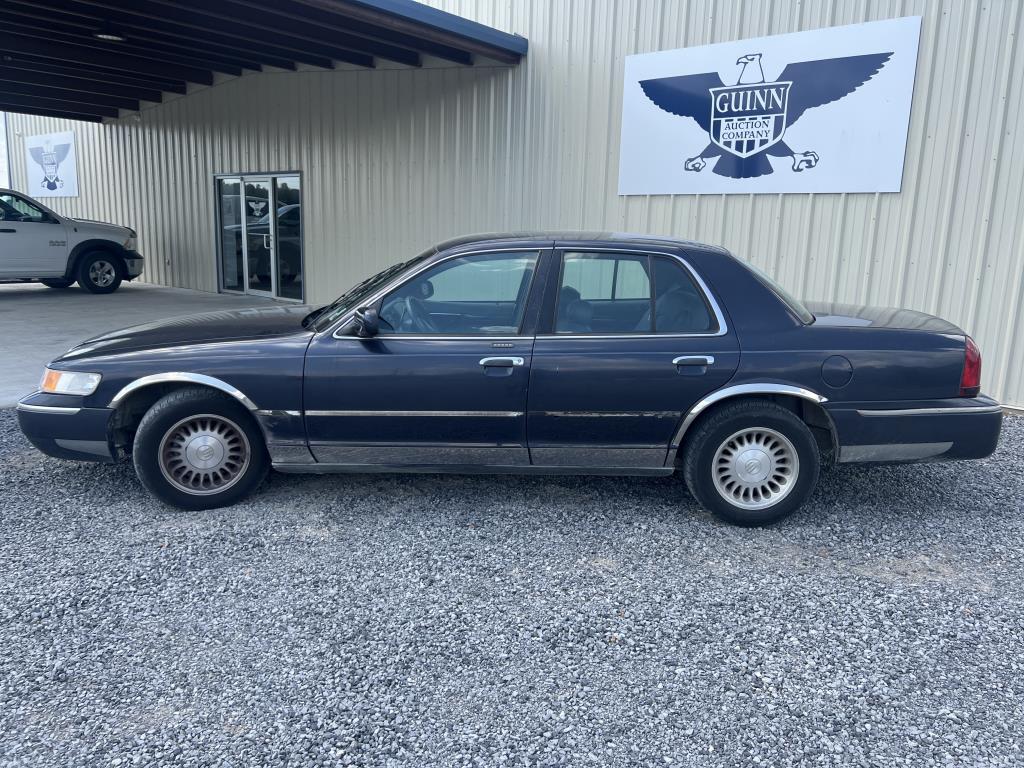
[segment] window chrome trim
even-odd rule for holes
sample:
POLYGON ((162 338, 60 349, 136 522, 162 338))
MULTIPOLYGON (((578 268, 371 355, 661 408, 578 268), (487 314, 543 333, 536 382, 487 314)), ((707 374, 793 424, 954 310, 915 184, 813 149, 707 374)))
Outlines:
POLYGON ((900 409, 873 410, 869 409, 857 409, 857 415, 864 417, 888 417, 930 415, 965 415, 998 413, 1002 411, 1002 407, 998 405, 986 406, 965 406, 931 407, 900 409))
POLYGON ((518 411, 484 411, 430 410, 376 410, 307 410, 304 415, 314 417, 441 417, 516 418, 524 416, 524 412, 518 411))
POLYGON ((250 411, 258 411, 257 406, 242 392, 233 386, 219 379, 207 375, 187 372, 166 372, 158 374, 148 375, 135 380, 124 387, 114 396, 107 407, 115 408, 131 393, 149 385, 164 383, 192 383, 206 386, 217 389, 229 395, 239 401, 250 411))
POLYGON ((521 341, 525 342, 532 341, 534 337, 529 335, 515 336, 455 335, 418 335, 412 334, 408 335, 388 334, 371 337, 363 337, 343 335, 334 337, 341 339, 353 339, 364 342, 368 341, 399 340, 403 341, 420 340, 440 341, 438 340, 455 341, 471 340, 476 341, 521 341))
MULTIPOLYGON (((642 334, 629 332, 614 334, 574 334, 570 332, 538 335, 538 339, 568 338, 573 339, 645 338, 677 338, 700 337, 709 338, 727 335, 728 327, 724 314, 715 296, 703 279, 685 258, 677 254, 666 251, 641 249, 581 246, 573 246, 572 253, 620 253, 626 255, 664 256, 675 260, 681 264, 702 292, 718 323, 718 330, 714 332, 673 334, 669 333, 658 333, 642 334)), ((564 252, 570 249, 556 245, 555 249, 564 252)))
POLYGON ((16 410, 20 411, 56 415, 75 415, 79 413, 82 408, 76 407, 50 406, 30 404, 19 402, 16 406, 16 410))
MULTIPOLYGON (((371 306, 393 290, 404 285, 422 272, 452 259, 475 255, 526 252, 537 253, 539 264, 541 253, 553 250, 552 244, 538 247, 489 248, 478 250, 452 253, 435 260, 428 258, 426 262, 410 273, 399 273, 389 283, 365 300, 361 306, 371 306)), ((351 310, 332 326, 321 333, 329 334, 336 339, 354 339, 358 341, 368 341, 360 336, 338 335, 352 320, 359 306, 351 310)), ((469 335, 465 334, 448 336, 439 334, 429 338, 436 339, 446 339, 465 338, 481 340, 495 338, 532 338, 532 336, 519 336, 492 337, 481 335, 469 335)), ((369 338, 374 339, 416 338, 424 339, 429 337, 413 334, 405 334, 404 336, 385 334, 369 338)), ((536 268, 531 278, 531 287, 537 276, 536 268)), ((528 300, 530 291, 526 294, 528 300)))

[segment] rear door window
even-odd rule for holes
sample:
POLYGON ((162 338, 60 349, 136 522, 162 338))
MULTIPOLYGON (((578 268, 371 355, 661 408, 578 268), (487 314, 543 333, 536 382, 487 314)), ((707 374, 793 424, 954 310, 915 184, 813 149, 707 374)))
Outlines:
POLYGON ((556 310, 555 334, 697 334, 718 332, 719 327, 706 297, 683 264, 667 256, 634 254, 564 252, 556 310))

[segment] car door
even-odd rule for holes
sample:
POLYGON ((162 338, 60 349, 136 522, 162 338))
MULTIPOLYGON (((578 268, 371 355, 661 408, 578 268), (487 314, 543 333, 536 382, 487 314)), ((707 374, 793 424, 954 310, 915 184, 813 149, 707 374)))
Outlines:
POLYGON ((426 266, 374 303, 380 318, 378 335, 359 339, 346 326, 314 338, 307 353, 304 392, 305 422, 311 451, 318 462, 337 465, 439 466, 444 465, 529 465, 525 413, 534 335, 527 306, 535 303, 543 250, 534 248, 493 251, 445 257, 426 266))
POLYGON ((54 216, 24 197, 8 192, 0 193, 0 276, 7 278, 30 278, 63 276, 67 265, 67 240, 65 226, 54 216))
POLYGON ((557 251, 552 286, 534 347, 528 408, 528 433, 532 463, 539 466, 649 468, 664 467, 669 445, 686 412, 701 398, 726 384, 738 367, 739 345, 714 297, 689 265, 677 255, 583 249, 557 251))

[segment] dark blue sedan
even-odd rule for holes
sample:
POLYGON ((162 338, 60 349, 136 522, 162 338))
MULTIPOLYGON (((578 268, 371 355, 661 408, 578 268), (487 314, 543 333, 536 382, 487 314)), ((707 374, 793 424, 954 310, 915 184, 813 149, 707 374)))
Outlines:
POLYGON ((906 310, 802 304, 769 279, 720 248, 672 239, 612 234, 532 233, 477 236, 450 241, 370 278, 324 308, 280 307, 217 313, 152 323, 92 338, 51 363, 38 391, 18 403, 20 426, 34 445, 51 456, 107 462, 131 455, 142 483, 157 497, 180 508, 201 509, 236 503, 259 486, 270 467, 285 472, 455 472, 662 475, 680 471, 701 504, 734 524, 768 524, 798 509, 812 491, 822 468, 837 462, 902 462, 985 458, 995 450, 1003 418, 998 403, 980 394, 980 352, 965 331, 939 318, 906 310))

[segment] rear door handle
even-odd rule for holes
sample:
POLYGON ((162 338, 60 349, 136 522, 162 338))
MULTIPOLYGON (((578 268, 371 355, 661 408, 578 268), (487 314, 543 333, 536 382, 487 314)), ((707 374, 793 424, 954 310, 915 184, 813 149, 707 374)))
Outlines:
POLYGON ((4 229, 0 229, 0 233, 16 233, 17 231, 16 229, 6 228, 2 228, 4 229))
POLYGON ((525 362, 524 358, 520 357, 485 357, 478 362, 482 367, 500 367, 507 368, 524 366, 525 362))
POLYGON ((673 359, 672 363, 676 366, 699 366, 706 367, 714 364, 715 358, 710 355, 700 355, 696 356, 680 356, 673 359))

